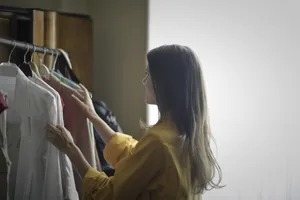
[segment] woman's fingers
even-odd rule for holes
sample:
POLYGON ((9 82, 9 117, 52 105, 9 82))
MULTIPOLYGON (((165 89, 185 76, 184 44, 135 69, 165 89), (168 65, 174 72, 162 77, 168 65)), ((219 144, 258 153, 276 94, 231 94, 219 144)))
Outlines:
MULTIPOLYGON (((74 145, 74 140, 71 134, 65 127, 61 125, 56 125, 48 124, 45 126, 46 134, 46 140, 48 141, 58 149, 64 153, 68 153, 74 145)), ((80 100, 77 101, 81 102, 80 100)))
POLYGON ((47 132, 46 137, 52 138, 56 137, 57 133, 58 135, 59 130, 53 125, 47 125, 46 128, 46 134, 47 132))
POLYGON ((85 86, 83 84, 79 83, 80 88, 84 91, 87 90, 85 86))
POLYGON ((59 130, 63 131, 65 129, 62 125, 58 125, 56 126, 59 130))
POLYGON ((73 95, 74 95, 79 99, 82 101, 84 101, 84 93, 80 91, 81 89, 77 90, 75 90, 73 91, 73 95))
POLYGON ((46 127, 46 131, 49 132, 55 132, 56 131, 56 127, 55 126, 51 124, 47 124, 46 127))
POLYGON ((86 109, 86 104, 77 97, 78 96, 72 95, 72 97, 76 104, 80 106, 81 108, 86 109))
POLYGON ((57 141, 56 143, 58 132, 56 131, 58 131, 54 125, 49 124, 47 125, 46 126, 46 140, 47 140, 52 143, 52 144, 56 146, 57 141))
POLYGON ((53 145, 55 143, 56 135, 51 133, 49 134, 50 133, 46 134, 46 140, 50 141, 53 145))
POLYGON ((81 84, 79 84, 79 85, 84 93, 85 98, 89 98, 89 93, 85 86, 81 84))
POLYGON ((73 95, 76 97, 80 100, 84 102, 89 98, 89 93, 87 89, 81 84, 79 84, 79 88, 73 90, 73 95))

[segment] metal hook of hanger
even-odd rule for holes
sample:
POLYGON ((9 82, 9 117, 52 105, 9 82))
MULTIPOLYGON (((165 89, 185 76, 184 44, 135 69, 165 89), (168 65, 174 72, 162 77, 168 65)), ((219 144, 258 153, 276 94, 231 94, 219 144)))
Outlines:
POLYGON ((60 52, 56 49, 55 48, 56 55, 53 66, 52 65, 52 69, 53 71, 56 65, 59 53, 60 52))
POLYGON ((9 55, 8 62, 8 63, 12 63, 9 61, 11 60, 11 56, 16 46, 16 43, 13 39, 12 44, 13 42, 14 46, 9 55))
POLYGON ((30 62, 33 63, 33 56, 36 50, 36 46, 33 45, 33 54, 32 52, 30 62))
POLYGON ((27 54, 29 51, 30 47, 28 43, 26 43, 27 48, 26 53, 25 52, 23 59, 24 57, 23 63, 27 63, 26 64, 29 62, 26 62, 26 58, 27 54))
POLYGON ((43 49, 44 51, 42 59, 40 60, 40 64, 44 64, 44 60, 46 53, 46 48, 44 46, 43 49))
POLYGON ((37 55, 39 59, 40 63, 39 63, 41 66, 43 59, 42 57, 41 57, 39 52, 37 52, 37 55))
POLYGON ((51 60, 49 67, 50 71, 52 67, 54 62, 53 59, 54 54, 54 50, 51 50, 51 57, 50 62, 51 60))

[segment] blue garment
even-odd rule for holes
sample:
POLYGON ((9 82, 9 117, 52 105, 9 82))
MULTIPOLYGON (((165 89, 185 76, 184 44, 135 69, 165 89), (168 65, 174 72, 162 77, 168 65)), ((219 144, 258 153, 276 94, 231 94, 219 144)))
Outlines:
MULTIPOLYGON (((72 88, 76 89, 79 88, 80 88, 78 84, 69 79, 68 79, 61 74, 60 72, 52 71, 50 72, 52 73, 61 81, 72 88)), ((92 93, 89 92, 90 97, 92 98, 92 93)))

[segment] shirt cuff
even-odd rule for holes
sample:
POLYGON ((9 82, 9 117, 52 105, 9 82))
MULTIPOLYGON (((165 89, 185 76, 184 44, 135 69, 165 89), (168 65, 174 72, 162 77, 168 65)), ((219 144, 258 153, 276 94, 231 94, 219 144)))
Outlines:
POLYGON ((104 157, 108 164, 114 168, 118 162, 121 155, 124 151, 126 149, 128 150, 135 146, 137 142, 136 140, 132 138, 132 136, 126 134, 120 133, 118 133, 118 132, 114 134, 110 140, 109 140, 104 149, 104 157))

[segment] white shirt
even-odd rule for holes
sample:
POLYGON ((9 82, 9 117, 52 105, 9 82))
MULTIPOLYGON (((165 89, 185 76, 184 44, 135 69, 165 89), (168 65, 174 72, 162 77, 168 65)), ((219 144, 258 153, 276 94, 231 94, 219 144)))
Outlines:
MULTIPOLYGON (((62 181, 63 192, 64 196, 64 200, 77 200, 79 199, 75 184, 74 176, 73 171, 72 165, 70 159, 64 154, 60 152, 59 151, 60 166, 60 170, 62 181)), ((31 77, 29 77, 30 80, 36 84, 42 87, 50 92, 55 96, 57 108, 57 120, 58 124, 63 126, 64 125, 63 114, 63 109, 60 96, 56 90, 54 89, 41 79, 33 72, 31 77)))
POLYGON ((7 66, 0 66, 0 90, 5 91, 8 95, 8 99, 9 107, 7 111, 7 135, 9 156, 12 163, 10 182, 10 197, 16 200, 63 200, 63 195, 60 168, 59 152, 54 146, 45 140, 45 125, 49 123, 52 124, 57 124, 57 107, 54 95, 29 80, 17 66, 11 63, 8 69, 7 66))

